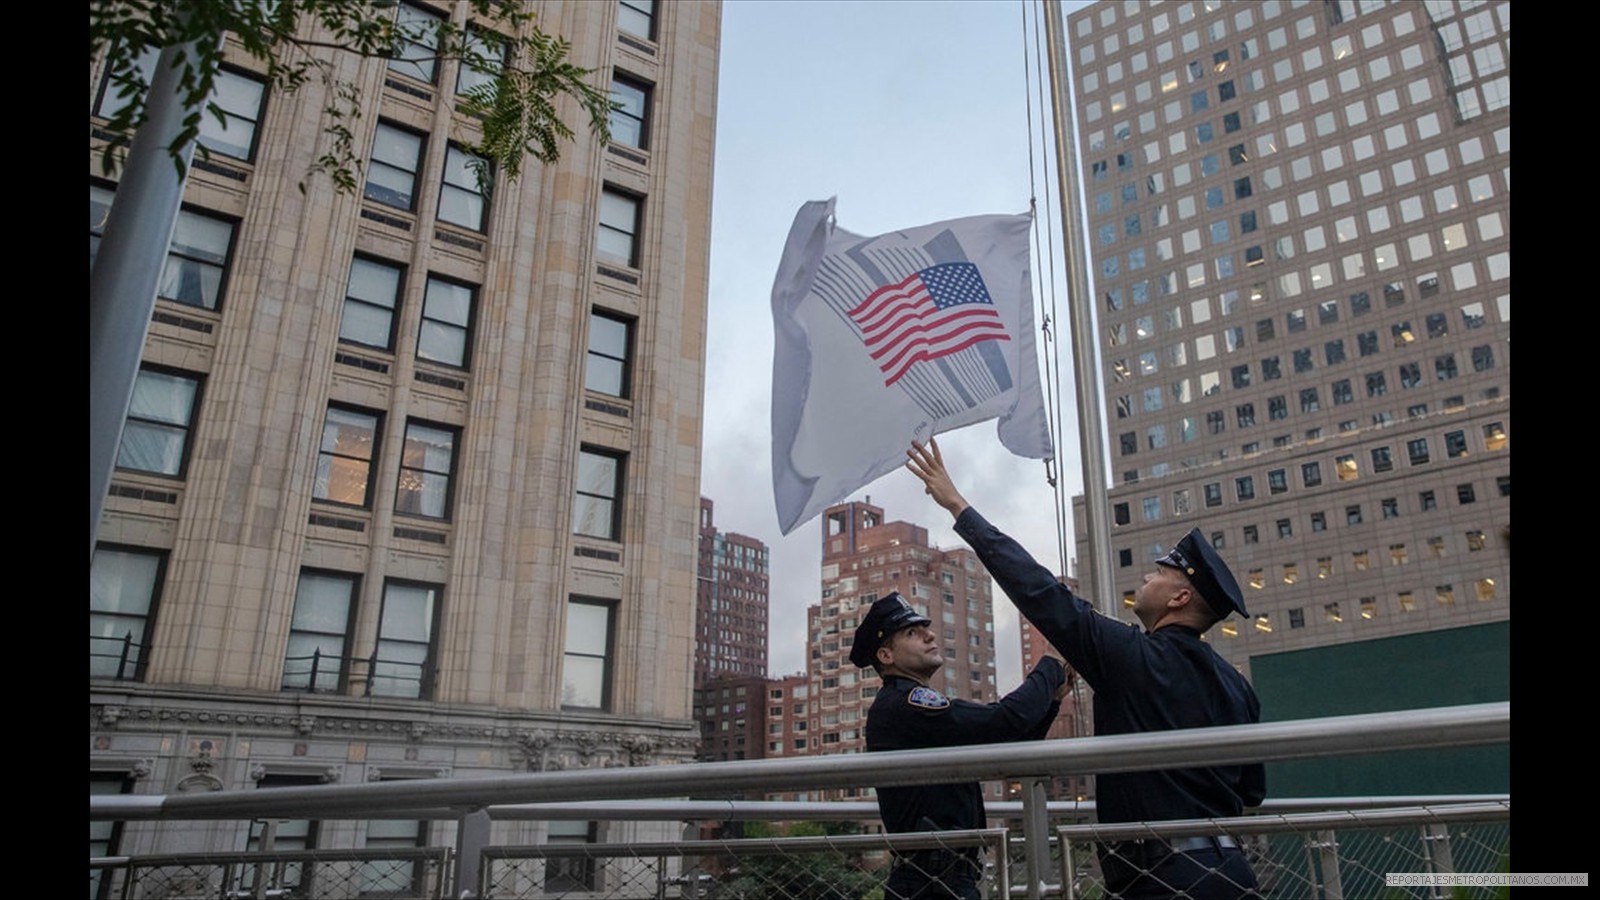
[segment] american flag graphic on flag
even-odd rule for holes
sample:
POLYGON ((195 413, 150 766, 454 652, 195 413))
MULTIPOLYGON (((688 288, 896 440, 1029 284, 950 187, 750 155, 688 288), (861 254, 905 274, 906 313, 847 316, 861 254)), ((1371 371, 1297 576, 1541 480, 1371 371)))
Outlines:
POLYGON ((991 300, 978 268, 969 262, 940 264, 918 271, 902 281, 876 290, 848 314, 861 329, 863 342, 886 377, 885 386, 898 382, 914 364, 953 354, 984 341, 1009 341, 1004 325, 991 300))
POLYGON ((1029 215, 978 216, 932 223, 868 237, 851 233, 833 222, 833 200, 806 202, 795 216, 773 286, 772 468, 778 520, 785 534, 875 478, 902 467, 908 443, 986 420, 997 420, 997 435, 1004 447, 1021 456, 1043 459, 1053 454, 1040 380, 1030 288, 1029 215))

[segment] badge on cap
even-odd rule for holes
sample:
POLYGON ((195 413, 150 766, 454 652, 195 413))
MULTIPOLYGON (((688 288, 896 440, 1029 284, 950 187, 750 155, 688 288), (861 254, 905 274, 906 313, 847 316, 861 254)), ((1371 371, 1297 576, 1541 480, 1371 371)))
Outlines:
POLYGON ((922 686, 918 686, 913 689, 908 697, 908 703, 915 707, 931 710, 945 710, 951 705, 949 699, 934 689, 922 686))

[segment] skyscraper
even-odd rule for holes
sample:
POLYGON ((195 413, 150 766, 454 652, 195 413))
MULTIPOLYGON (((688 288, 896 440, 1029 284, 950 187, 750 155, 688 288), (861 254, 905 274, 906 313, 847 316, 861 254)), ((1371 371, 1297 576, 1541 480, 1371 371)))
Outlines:
MULTIPOLYGON (((483 192, 466 146, 480 126, 457 110, 457 96, 483 76, 423 51, 392 60, 339 57, 339 72, 362 88, 364 116, 346 123, 366 159, 357 193, 337 193, 325 178, 295 188, 325 144, 327 86, 313 80, 289 97, 266 90, 261 65, 232 43, 216 97, 228 124, 201 130, 211 154, 190 175, 91 568, 91 789, 143 793, 687 762, 699 738, 691 715, 696 507, 700 438, 719 5, 559 2, 537 3, 540 29, 571 41, 571 58, 618 100, 609 145, 580 130, 559 161, 483 192)), ((107 832, 103 853, 244 848, 244 823, 185 830, 140 823, 107 832)), ((376 846, 373 832, 306 824, 294 832, 302 846, 376 846)), ((406 1, 396 11, 416 21, 471 18, 468 4, 406 1)), ((91 173, 91 260, 116 183, 98 178, 91 173)), ((580 837, 662 836, 661 825, 577 823, 580 837)), ((536 840, 544 824, 497 825, 504 838, 536 840)), ((94 87, 92 130, 116 98, 94 87)), ((449 840, 411 822, 411 842, 449 840)), ((105 80, 92 59, 91 86, 105 80)))
MULTIPOLYGON (((859 617, 880 597, 898 590, 912 605, 930 617, 942 640, 944 664, 930 684, 948 696, 984 702, 996 701, 992 582, 974 553, 965 547, 941 551, 930 544, 926 528, 907 522, 885 522, 883 510, 866 502, 839 503, 823 512, 821 602, 808 608, 809 662, 808 721, 788 726, 796 732, 791 753, 840 753, 864 751, 864 719, 878 688, 875 671, 857 669, 848 659, 859 617)), ((844 796, 861 796, 861 791, 847 791, 844 796)))
POLYGON ((766 677, 768 656, 769 551, 762 540, 716 529, 713 500, 700 498, 699 548, 694 679, 697 687, 721 677, 766 677))
POLYGON ((1197 525, 1235 568, 1253 619, 1227 621, 1209 634, 1218 651, 1247 671, 1264 654, 1507 622, 1510 602, 1509 4, 1466 2, 1106 2, 1068 18, 1076 104, 1114 475, 1111 558, 1091 558, 1080 541, 1081 575, 1108 563, 1126 606, 1151 560, 1197 525))

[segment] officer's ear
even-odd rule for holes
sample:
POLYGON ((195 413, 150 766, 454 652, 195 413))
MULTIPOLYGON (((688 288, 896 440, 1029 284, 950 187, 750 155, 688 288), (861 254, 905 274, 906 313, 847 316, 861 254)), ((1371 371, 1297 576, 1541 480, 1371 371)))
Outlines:
POLYGON ((894 661, 894 655, 890 645, 887 642, 876 650, 875 655, 876 662, 879 668, 892 665, 894 661))

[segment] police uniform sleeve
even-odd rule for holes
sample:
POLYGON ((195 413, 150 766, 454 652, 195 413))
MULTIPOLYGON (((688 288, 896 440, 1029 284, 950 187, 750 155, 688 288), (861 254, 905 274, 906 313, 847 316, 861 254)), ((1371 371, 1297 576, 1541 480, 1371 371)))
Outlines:
POLYGON ((1076 595, 1014 540, 1005 535, 969 506, 956 519, 955 530, 973 549, 1013 604, 1097 691, 1111 687, 1109 672, 1140 672, 1138 641, 1143 637, 1138 629, 1096 613, 1091 605, 1076 595))
POLYGON ((934 747, 1015 741, 1041 737, 1060 709, 1054 693, 1065 680, 1065 671, 1057 660, 1046 658, 1034 668, 1020 686, 996 703, 984 704, 966 700, 945 698, 928 689, 910 692, 894 713, 894 730, 902 731, 901 738, 910 738, 901 746, 934 747))

